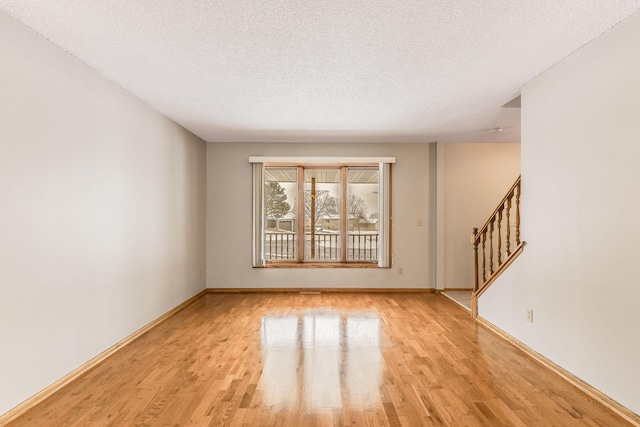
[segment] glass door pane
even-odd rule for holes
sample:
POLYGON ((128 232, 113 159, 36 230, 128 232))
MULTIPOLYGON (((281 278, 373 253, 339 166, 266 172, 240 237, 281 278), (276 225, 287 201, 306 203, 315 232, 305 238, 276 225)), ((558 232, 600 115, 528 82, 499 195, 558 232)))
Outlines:
POLYGON ((378 226, 379 212, 379 172, 378 168, 347 168, 347 200, 346 204, 347 216, 347 260, 362 262, 366 261, 377 262, 378 258, 379 230, 378 226))
POLYGON ((296 250, 297 246, 297 213, 296 209, 297 197, 297 168, 280 168, 266 167, 265 172, 264 206, 265 224, 265 233, 264 240, 266 260, 297 260, 296 250))
POLYGON ((305 247, 304 260, 322 260, 341 261, 340 243, 341 225, 339 208, 340 202, 340 169, 305 169, 304 173, 305 217, 305 247))

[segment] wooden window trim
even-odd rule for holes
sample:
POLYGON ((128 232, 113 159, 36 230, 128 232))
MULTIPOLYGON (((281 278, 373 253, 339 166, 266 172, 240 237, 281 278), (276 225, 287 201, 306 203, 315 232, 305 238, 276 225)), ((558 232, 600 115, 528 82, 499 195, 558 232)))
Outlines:
MULTIPOLYGON (((358 162, 350 162, 314 163, 278 161, 280 162, 264 162, 266 168, 297 168, 297 218, 302 220, 297 221, 296 230, 297 234, 296 259, 282 260, 265 260, 263 268, 381 268, 377 262, 364 262, 360 260, 349 260, 347 247, 348 237, 347 190, 348 185, 347 178, 347 168, 378 168, 380 163, 358 162), (341 261, 305 260, 305 215, 304 199, 305 191, 305 170, 319 170, 322 169, 340 170, 340 185, 339 194, 341 209, 345 214, 340 216, 340 225, 341 229, 340 238, 340 253, 341 261)), ((389 163, 395 163, 394 157, 389 163)), ((391 232, 389 238, 389 245, 391 241, 391 232)), ((391 189, 389 188, 389 198, 391 189)))
POLYGON ((332 262, 310 261, 297 262, 295 261, 278 261, 267 261, 263 268, 380 268, 377 263, 346 262, 332 262))

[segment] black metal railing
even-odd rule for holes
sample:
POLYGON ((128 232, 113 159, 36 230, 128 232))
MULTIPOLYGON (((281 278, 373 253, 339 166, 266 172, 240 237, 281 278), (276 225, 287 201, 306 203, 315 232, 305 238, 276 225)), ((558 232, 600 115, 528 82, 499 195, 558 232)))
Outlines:
POLYGON ((265 233, 265 258, 269 260, 296 260, 296 237, 295 233, 265 233))
POLYGON ((349 260, 377 261, 378 257, 378 234, 348 234, 347 239, 348 240, 347 255, 349 260))
MULTIPOLYGON (((311 250, 311 242, 310 233, 305 233, 305 260, 312 260, 341 261, 340 234, 316 233, 314 237, 314 251, 311 250), (313 251, 314 256, 310 256, 313 251)), ((375 262, 378 258, 379 237, 377 233, 348 233, 347 238, 347 246, 346 255, 348 261, 368 261, 375 262)), ((270 260, 297 260, 296 250, 297 240, 295 233, 269 232, 265 234, 265 259, 270 260)))
POLYGON ((339 242, 340 238, 339 234, 326 234, 316 233, 313 240, 314 242, 314 251, 311 251, 311 234, 306 232, 305 245, 305 259, 312 260, 329 260, 340 261, 341 256, 340 251, 339 242))

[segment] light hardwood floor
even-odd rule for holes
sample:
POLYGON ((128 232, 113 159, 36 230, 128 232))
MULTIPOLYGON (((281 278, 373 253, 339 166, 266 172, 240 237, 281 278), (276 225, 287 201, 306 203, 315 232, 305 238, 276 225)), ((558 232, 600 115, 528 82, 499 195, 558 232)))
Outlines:
POLYGON ((472 320, 470 314, 442 295, 401 293, 340 293, 313 295, 283 293, 228 294, 207 294, 112 356, 103 363, 22 416, 8 426, 432 426, 622 426, 630 425, 472 320))

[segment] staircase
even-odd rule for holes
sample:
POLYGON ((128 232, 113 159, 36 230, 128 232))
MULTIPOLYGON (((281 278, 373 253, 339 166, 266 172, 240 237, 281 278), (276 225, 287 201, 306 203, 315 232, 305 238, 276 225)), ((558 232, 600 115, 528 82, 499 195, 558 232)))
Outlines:
POLYGON ((471 238, 474 249, 474 285, 471 300, 471 311, 473 318, 477 317, 478 307, 477 301, 480 296, 515 259, 522 251, 525 244, 520 237, 520 210, 521 180, 520 175, 481 229, 474 228, 471 238))

